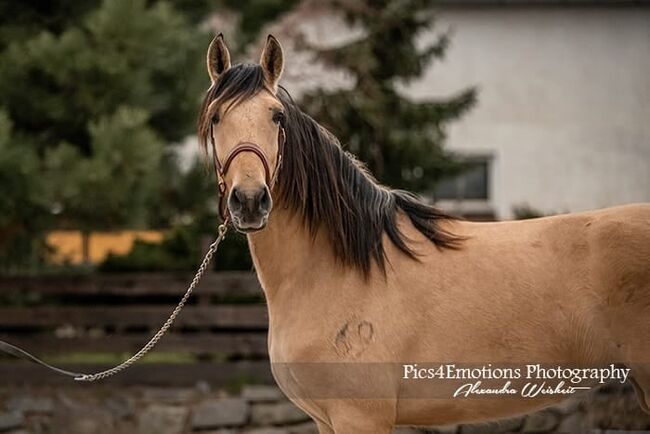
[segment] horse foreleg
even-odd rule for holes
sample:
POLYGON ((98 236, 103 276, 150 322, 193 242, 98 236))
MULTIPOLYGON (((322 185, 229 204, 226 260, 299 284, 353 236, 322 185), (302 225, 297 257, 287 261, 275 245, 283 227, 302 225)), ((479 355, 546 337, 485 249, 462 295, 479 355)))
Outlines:
POLYGON ((336 427, 334 433, 337 434, 391 434, 393 428, 384 426, 375 426, 371 424, 367 423, 363 421, 357 421, 357 423, 344 424, 346 426, 336 427))
POLYGON ((361 409, 352 407, 348 407, 330 415, 334 432, 336 434, 391 434, 393 426, 385 417, 385 413, 377 412, 370 409, 361 409))
POLYGON ((317 421, 316 422, 319 434, 335 434, 335 431, 329 426, 321 422, 317 421))
POLYGON ((631 381, 637 396, 638 401, 640 406, 645 412, 650 414, 650 371, 647 366, 639 367, 632 365, 632 369, 633 371, 631 381))
POLYGON ((392 430, 390 426, 378 424, 367 420, 363 417, 354 418, 353 415, 340 415, 334 422, 334 427, 331 426, 319 420, 315 420, 319 434, 390 434, 392 430))

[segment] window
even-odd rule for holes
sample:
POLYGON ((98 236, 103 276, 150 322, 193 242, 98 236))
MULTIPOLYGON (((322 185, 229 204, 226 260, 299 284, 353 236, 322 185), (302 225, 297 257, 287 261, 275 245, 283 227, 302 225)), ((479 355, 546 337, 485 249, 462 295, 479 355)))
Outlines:
POLYGON ((434 195, 436 200, 489 200, 489 167, 490 159, 486 157, 472 157, 467 159, 470 167, 459 175, 440 181, 436 187, 434 195))

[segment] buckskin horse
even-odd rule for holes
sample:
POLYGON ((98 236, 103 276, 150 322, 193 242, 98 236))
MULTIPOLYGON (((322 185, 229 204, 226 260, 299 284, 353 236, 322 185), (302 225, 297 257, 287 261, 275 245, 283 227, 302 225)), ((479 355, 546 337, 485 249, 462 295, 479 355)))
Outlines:
POLYGON ((255 268, 267 301, 269 317, 268 345, 273 374, 281 389, 316 421, 321 434, 384 434, 397 425, 439 425, 464 422, 480 422, 518 415, 558 402, 566 396, 549 395, 536 399, 513 397, 454 399, 444 391, 444 382, 416 382, 404 378, 401 364, 434 363, 513 365, 524 362, 592 366, 615 363, 629 367, 640 404, 647 412, 650 399, 650 205, 644 204, 521 221, 479 223, 453 218, 406 192, 380 186, 356 159, 342 149, 336 137, 299 108, 279 84, 284 64, 281 44, 269 35, 258 64, 233 64, 221 34, 213 40, 206 55, 211 84, 203 102, 198 124, 199 140, 214 160, 221 192, 220 210, 238 231, 246 233, 255 268))

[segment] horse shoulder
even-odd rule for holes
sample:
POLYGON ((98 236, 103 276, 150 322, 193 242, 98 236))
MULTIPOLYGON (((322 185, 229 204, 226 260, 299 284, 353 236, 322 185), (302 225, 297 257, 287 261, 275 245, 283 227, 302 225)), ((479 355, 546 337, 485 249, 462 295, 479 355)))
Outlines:
POLYGON ((644 301, 644 305, 650 303, 650 234, 650 204, 624 206, 608 209, 595 213, 587 224, 590 229, 589 238, 594 254, 593 262, 594 272, 602 283, 604 290, 608 291, 608 304, 623 302, 644 301))

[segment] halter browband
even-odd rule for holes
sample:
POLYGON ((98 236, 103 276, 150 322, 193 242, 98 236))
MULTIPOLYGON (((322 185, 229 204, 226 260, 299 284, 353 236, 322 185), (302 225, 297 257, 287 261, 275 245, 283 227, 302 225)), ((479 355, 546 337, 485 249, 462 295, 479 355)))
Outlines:
POLYGON ((213 131, 213 127, 211 124, 210 129, 210 137, 212 146, 215 169, 218 180, 218 186, 220 195, 219 202, 219 212, 224 222, 227 216, 227 208, 225 198, 228 189, 226 183, 225 177, 234 159, 242 152, 251 152, 259 158, 264 168, 265 174, 265 180, 269 189, 272 189, 276 181, 282 161, 283 150, 286 138, 284 129, 282 125, 279 126, 278 137, 278 150, 274 170, 272 174, 271 171, 268 158, 260 146, 252 142, 240 142, 232 149, 222 164, 219 160, 216 150, 216 146, 213 131))

